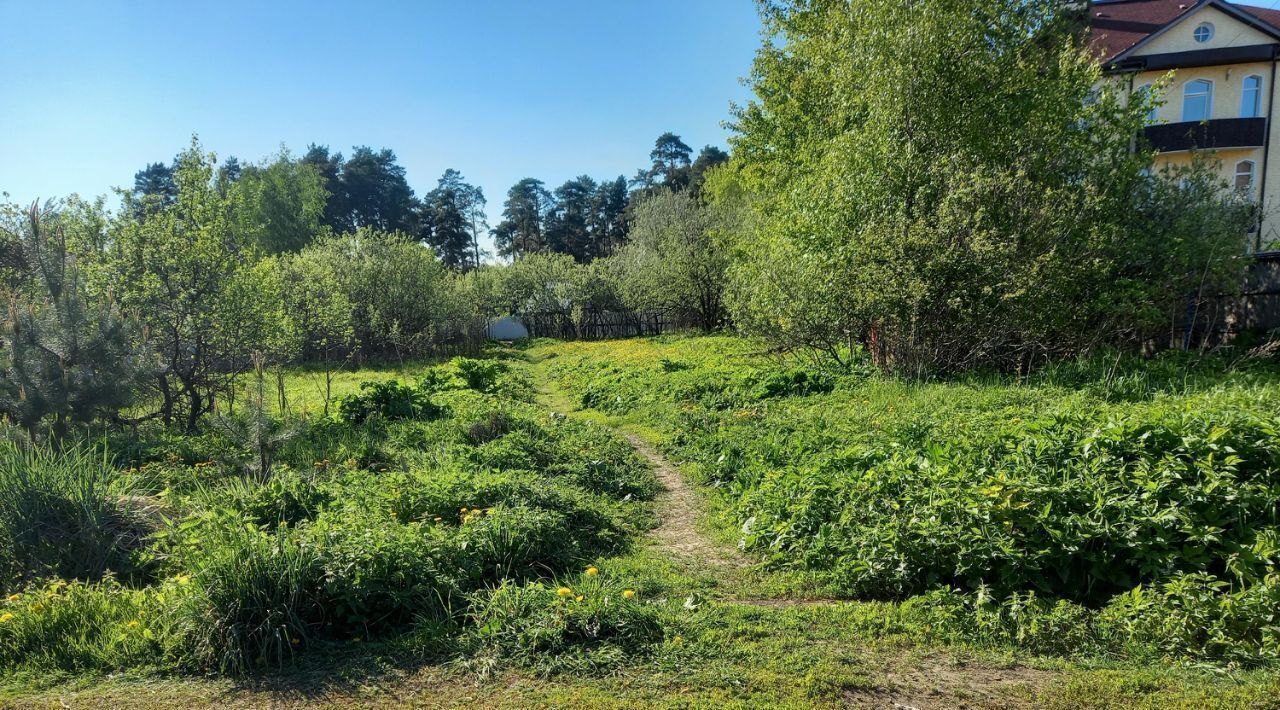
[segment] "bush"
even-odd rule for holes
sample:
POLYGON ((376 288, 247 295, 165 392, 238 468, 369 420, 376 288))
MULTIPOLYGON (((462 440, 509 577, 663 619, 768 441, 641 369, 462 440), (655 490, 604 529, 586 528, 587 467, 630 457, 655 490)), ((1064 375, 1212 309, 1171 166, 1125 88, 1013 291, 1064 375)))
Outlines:
POLYGON ((501 375, 509 369, 505 363, 494 360, 479 360, 467 358, 455 358, 452 364, 456 369, 468 388, 478 392, 493 392, 501 375))
POLYGON ((425 419, 438 415, 441 409, 431 401, 428 393, 419 388, 412 387, 393 380, 384 382, 366 382, 361 384, 362 394, 343 398, 339 406, 339 416, 342 421, 355 424, 362 423, 375 415, 389 420, 404 419, 425 419))

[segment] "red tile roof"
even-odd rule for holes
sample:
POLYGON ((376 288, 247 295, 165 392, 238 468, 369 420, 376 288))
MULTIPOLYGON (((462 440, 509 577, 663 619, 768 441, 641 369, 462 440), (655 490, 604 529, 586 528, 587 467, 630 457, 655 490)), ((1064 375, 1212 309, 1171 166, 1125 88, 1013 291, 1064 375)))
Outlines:
MULTIPOLYGON (((1089 8, 1091 27, 1089 45, 1097 50, 1104 62, 1109 61, 1184 14, 1203 4, 1203 0, 1112 0, 1107 2, 1093 2, 1089 8)), ((1280 27, 1280 10, 1273 10, 1231 3, 1235 8, 1251 14, 1266 23, 1280 27)))

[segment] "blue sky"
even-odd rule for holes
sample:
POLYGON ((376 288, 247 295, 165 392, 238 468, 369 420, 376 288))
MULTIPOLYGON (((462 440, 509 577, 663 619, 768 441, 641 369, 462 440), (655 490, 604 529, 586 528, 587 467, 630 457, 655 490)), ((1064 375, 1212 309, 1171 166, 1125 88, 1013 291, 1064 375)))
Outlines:
POLYGON ((752 0, 489 0, 222 2, 0 1, 0 190, 20 202, 72 193, 95 195, 132 182, 132 174, 149 161, 167 161, 197 133, 208 150, 256 162, 285 144, 297 154, 313 141, 348 154, 352 145, 393 148, 418 194, 427 192, 446 168, 456 168, 486 191, 491 217, 499 214, 507 188, 524 176, 538 177, 553 186, 583 172, 598 178, 631 175, 644 164, 656 135, 671 129, 696 150, 708 142, 724 146, 729 103, 749 96, 738 80, 747 73, 760 36, 752 0))

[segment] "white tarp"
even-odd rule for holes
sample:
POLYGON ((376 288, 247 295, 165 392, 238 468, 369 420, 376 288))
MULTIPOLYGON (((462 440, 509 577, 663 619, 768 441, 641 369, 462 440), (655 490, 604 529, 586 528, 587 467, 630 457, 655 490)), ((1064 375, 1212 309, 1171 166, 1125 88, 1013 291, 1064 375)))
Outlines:
POLYGON ((492 320, 488 326, 488 338, 494 340, 513 340, 530 337, 526 327, 517 319, 511 316, 504 317, 492 320))

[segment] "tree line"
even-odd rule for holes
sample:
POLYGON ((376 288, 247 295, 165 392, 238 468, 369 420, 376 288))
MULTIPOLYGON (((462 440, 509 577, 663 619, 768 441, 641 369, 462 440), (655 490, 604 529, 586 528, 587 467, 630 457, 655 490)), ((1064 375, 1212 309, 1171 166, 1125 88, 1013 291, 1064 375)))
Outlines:
POLYGON ((217 159, 195 142, 172 163, 146 166, 112 212, 103 198, 0 207, 0 278, 9 306, 0 343, 0 413, 32 430, 102 419, 128 425, 149 419, 193 429, 215 408, 234 405, 235 377, 250 368, 313 362, 327 372, 366 359, 401 360, 472 346, 487 319, 504 314, 554 313, 575 323, 595 310, 663 311, 704 330, 731 327, 764 340, 774 351, 809 354, 839 368, 868 360, 890 372, 933 377, 976 367, 1024 371, 1038 363, 1110 346, 1150 351, 1198 298, 1234 288, 1243 267, 1244 236, 1257 218, 1256 207, 1215 177, 1211 155, 1199 155, 1185 168, 1152 171, 1154 153, 1138 137, 1157 91, 1131 102, 1104 77, 1081 36, 1076 14, 1049 0, 926 0, 908 5, 842 0, 779 1, 762 8, 766 39, 748 81, 757 98, 735 109, 730 155, 708 146, 698 156, 673 133, 658 137, 647 166, 630 179, 573 178, 554 190, 529 177, 512 186, 492 235, 506 265, 487 264, 479 242, 486 230, 483 194, 452 169, 419 199, 391 151, 356 148, 348 158, 313 144, 300 158, 283 151, 256 165, 217 159))
MULTIPOLYGON (((728 153, 714 146, 705 146, 695 159, 691 148, 676 134, 668 132, 656 139, 649 167, 640 169, 630 181, 621 176, 598 181, 587 175, 578 176, 551 190, 539 179, 525 177, 510 188, 503 206, 502 221, 491 228, 486 217, 487 200, 482 189, 467 182, 461 172, 450 167, 424 196, 417 197, 393 150, 356 146, 349 157, 314 143, 298 158, 285 150, 259 165, 246 165, 232 155, 217 168, 214 181, 223 189, 240 189, 258 206, 256 244, 270 254, 299 250, 321 233, 344 234, 363 228, 408 235, 434 248, 447 267, 473 270, 489 256, 482 246, 482 236, 491 235, 500 257, 515 258, 537 253, 568 254, 581 263, 615 253, 628 239, 628 212, 634 197, 653 194, 655 190, 699 189, 709 169, 728 161, 728 153)), ((177 195, 176 177, 179 159, 150 163, 134 175, 132 194, 137 209, 171 204, 177 195)))

